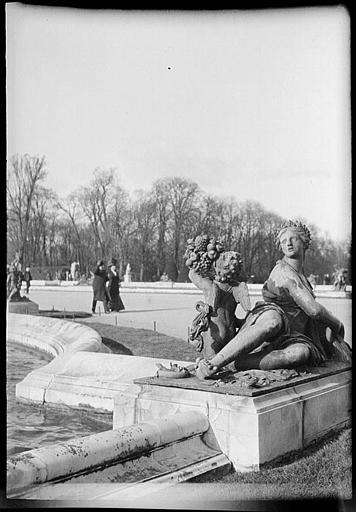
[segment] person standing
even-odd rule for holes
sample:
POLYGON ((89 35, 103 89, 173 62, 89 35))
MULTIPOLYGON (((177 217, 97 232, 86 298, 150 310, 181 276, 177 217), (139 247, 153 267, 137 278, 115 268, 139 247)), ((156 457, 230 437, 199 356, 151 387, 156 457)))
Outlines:
POLYGON ((29 291, 32 278, 30 271, 30 267, 26 267, 24 275, 24 280, 26 284, 26 294, 29 294, 29 291))
POLYGON ((108 273, 108 293, 110 298, 111 306, 111 311, 115 311, 118 312, 125 309, 125 307, 120 296, 120 279, 118 271, 116 266, 117 264, 117 260, 113 258, 108 265, 109 268, 108 273))
POLYGON ((103 302, 104 310, 105 313, 109 313, 108 303, 109 299, 108 293, 106 288, 106 284, 108 277, 105 267, 104 263, 101 259, 97 264, 97 266, 94 272, 94 277, 92 285, 93 290, 92 313, 95 313, 97 301, 103 302))
POLYGON ((71 277, 73 281, 77 281, 79 278, 79 270, 80 266, 79 265, 79 261, 74 261, 71 265, 71 277))
POLYGON ((21 299, 20 293, 21 289, 22 281, 22 273, 17 268, 15 264, 11 264, 7 278, 7 299, 10 301, 16 301, 21 299))

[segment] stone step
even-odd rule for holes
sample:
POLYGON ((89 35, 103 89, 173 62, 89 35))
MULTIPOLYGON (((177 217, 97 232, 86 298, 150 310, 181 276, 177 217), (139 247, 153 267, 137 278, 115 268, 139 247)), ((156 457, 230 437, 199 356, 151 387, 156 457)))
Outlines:
POLYGON ((7 478, 8 497, 26 499, 106 499, 111 499, 114 494, 129 496, 144 495, 158 489, 191 479, 201 474, 220 469, 229 470, 231 466, 230 462, 217 446, 208 442, 204 435, 209 428, 209 421, 203 413, 190 411, 182 414, 178 413, 156 421, 144 422, 126 427, 68 441, 51 446, 16 454, 8 459, 7 478))
POLYGON ((15 497, 23 499, 48 500, 75 500, 109 500, 118 498, 122 500, 139 498, 192 479, 202 474, 221 472, 226 473, 231 470, 231 463, 225 455, 218 451, 210 448, 202 442, 200 436, 188 440, 180 441, 159 449, 147 455, 85 473, 60 481, 40 485, 15 497))

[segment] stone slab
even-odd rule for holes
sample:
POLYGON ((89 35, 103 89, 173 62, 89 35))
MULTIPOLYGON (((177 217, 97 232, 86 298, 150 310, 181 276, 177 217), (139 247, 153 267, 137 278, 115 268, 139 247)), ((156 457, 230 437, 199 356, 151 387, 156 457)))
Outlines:
MULTIPOLYGON (((170 488, 203 474, 212 473, 226 474, 231 469, 231 464, 227 457, 221 453, 214 455, 207 455, 210 450, 205 446, 202 450, 192 449, 191 443, 183 442, 173 448, 179 450, 177 458, 177 450, 172 454, 172 447, 165 447, 152 453, 149 457, 143 456, 118 465, 106 468, 105 473, 101 475, 101 480, 93 482, 83 481, 73 478, 65 482, 41 485, 13 497, 18 499, 49 500, 73 500, 81 502, 81 506, 85 506, 85 501, 90 507, 94 506, 92 500, 97 500, 97 508, 102 504, 102 500, 114 500, 114 508, 117 508, 118 500, 121 506, 127 500, 135 502, 139 498, 147 499, 147 497, 158 492, 166 492, 170 488), (183 466, 182 460, 178 455, 188 451, 191 464, 186 456, 183 466), (137 476, 136 481, 125 481, 126 476, 137 476), (149 475, 144 479, 138 479, 144 474, 149 475), (197 460, 193 459, 198 456, 197 460)), ((149 508, 158 509, 156 502, 154 507, 149 508)))
POLYGON ((155 386, 177 387, 183 389, 194 389, 224 394, 234 395, 251 396, 251 397, 263 395, 269 392, 296 386, 294 385, 310 382, 329 375, 333 375, 351 369, 350 364, 327 361, 324 366, 316 367, 311 367, 300 370, 299 375, 280 382, 272 382, 262 387, 253 387, 240 385, 238 382, 234 383, 229 382, 245 372, 220 372, 211 379, 201 380, 194 376, 179 379, 153 376, 134 379, 134 383, 139 384, 147 384, 155 386))

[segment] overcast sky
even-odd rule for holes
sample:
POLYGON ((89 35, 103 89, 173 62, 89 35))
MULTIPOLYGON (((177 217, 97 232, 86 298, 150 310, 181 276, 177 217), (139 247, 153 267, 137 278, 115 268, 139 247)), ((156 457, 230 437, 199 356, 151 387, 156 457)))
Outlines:
POLYGON ((96 167, 116 169, 122 186, 131 192, 137 188, 149 189, 155 179, 167 176, 187 177, 197 182, 203 190, 221 196, 234 196, 239 200, 257 200, 268 210, 289 218, 304 217, 337 240, 347 237, 351 228, 350 31, 348 13, 343 7, 271 10, 263 11, 180 12, 98 11, 7 4, 7 84, 8 156, 18 153, 46 155, 48 166, 47 185, 63 197, 79 186, 88 184, 96 167))

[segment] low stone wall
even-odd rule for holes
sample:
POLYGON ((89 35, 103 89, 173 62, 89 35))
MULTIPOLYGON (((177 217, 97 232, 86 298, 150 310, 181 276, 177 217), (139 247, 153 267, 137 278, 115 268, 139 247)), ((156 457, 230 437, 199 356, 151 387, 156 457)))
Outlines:
POLYGON ((102 342, 101 336, 93 329, 84 325, 59 319, 39 316, 8 313, 7 318, 7 337, 11 340, 46 352, 56 357, 67 352, 73 353, 86 351, 93 352, 112 352, 102 342))
MULTIPOLYGON (((192 283, 166 282, 121 282, 121 292, 140 293, 170 293, 199 294, 203 293, 192 283)), ((86 290, 91 293, 92 289, 91 284, 80 281, 60 281, 54 280, 50 281, 38 280, 33 280, 30 286, 34 289, 40 289, 44 287, 49 290, 53 289, 56 290, 64 289, 70 291, 86 290)), ((351 298, 352 292, 352 286, 347 284, 346 291, 336 291, 332 285, 316 285, 314 292, 317 297, 344 298, 351 298)), ((260 296, 263 284, 248 283, 249 292, 251 296, 260 296)))
POLYGON ((54 358, 50 363, 29 373, 23 380, 16 385, 16 397, 21 400, 27 402, 57 406, 64 406, 86 410, 94 410, 100 413, 112 414, 114 406, 114 396, 119 392, 125 391, 127 387, 132 385, 135 378, 155 375, 158 362, 168 367, 171 361, 182 365, 193 364, 190 362, 164 359, 113 354, 102 342, 101 336, 93 329, 85 325, 70 321, 53 318, 29 315, 13 314, 8 314, 7 321, 7 335, 9 342, 13 341, 51 354, 54 358))
MULTIPOLYGON (((156 358, 142 357, 126 355, 85 352, 66 353, 67 354, 32 372, 22 381, 16 385, 16 397, 23 401, 60 407, 65 406, 85 410, 94 410, 99 413, 112 414, 114 407, 114 397, 121 392, 125 393, 127 388, 133 386, 133 379, 141 377, 154 376, 157 370, 157 364, 160 363, 168 367, 171 360, 156 358)), ((173 360, 181 365, 186 365, 191 363, 173 360)))
MULTIPOLYGON (((136 465, 140 468, 140 460, 144 468, 157 451, 169 446, 167 454, 174 458, 174 445, 180 451, 183 447, 183 443, 198 437, 202 437, 209 428, 209 422, 206 416, 198 412, 189 412, 138 424, 132 425, 128 427, 74 439, 51 446, 24 452, 9 458, 7 462, 7 490, 10 495, 25 491, 34 486, 38 488, 41 484, 55 482, 48 496, 53 498, 57 481, 71 477, 69 488, 64 492, 69 499, 71 484, 76 482, 75 477, 79 473, 80 481, 84 481, 81 475, 99 471, 104 474, 106 466, 115 466, 116 481, 126 481, 118 478, 120 472, 125 473, 126 461, 138 459, 136 465)), ((220 450, 215 447, 210 447, 201 440, 199 444, 189 445, 194 453, 193 447, 198 450, 201 454, 193 453, 193 461, 201 461, 221 454, 220 450)), ((176 471, 183 462, 177 451, 176 471)), ((155 471, 151 470, 151 478, 159 476, 156 466, 155 471)), ((187 456, 183 466, 192 462, 187 456)), ((229 464, 229 460, 225 457, 222 463, 229 464)), ((140 471, 135 479, 140 481, 140 471)), ((192 470, 186 477, 192 476, 192 470)), ((91 491, 87 485, 87 492, 91 491)), ((164 464, 160 470, 164 470, 164 464)))

